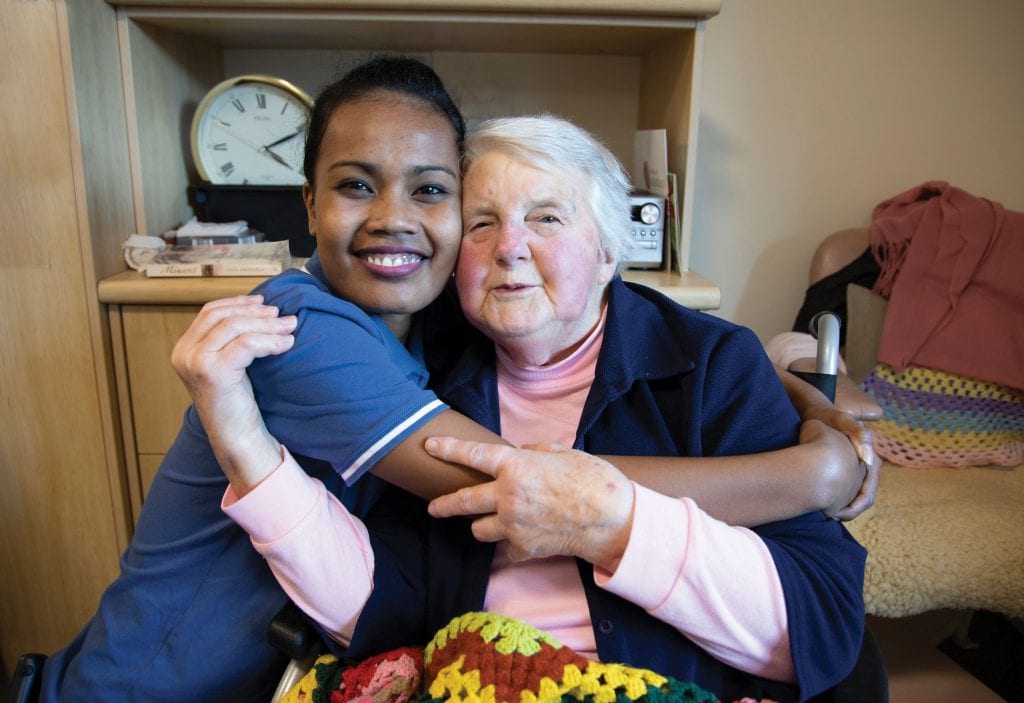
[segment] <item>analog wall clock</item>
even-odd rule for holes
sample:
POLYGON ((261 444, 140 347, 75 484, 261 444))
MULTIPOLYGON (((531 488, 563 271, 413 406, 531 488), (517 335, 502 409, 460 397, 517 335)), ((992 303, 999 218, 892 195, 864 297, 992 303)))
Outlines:
POLYGON ((312 106, 312 100, 304 91, 285 80, 267 75, 250 74, 227 79, 210 90, 197 107, 191 126, 191 146, 194 162, 201 178, 208 183, 226 185, 301 185, 305 179, 302 173, 303 148, 306 123, 312 106))

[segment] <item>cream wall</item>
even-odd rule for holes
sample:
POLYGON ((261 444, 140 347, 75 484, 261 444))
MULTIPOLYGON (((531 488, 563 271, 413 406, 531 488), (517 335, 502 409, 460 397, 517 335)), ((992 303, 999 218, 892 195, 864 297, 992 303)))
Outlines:
POLYGON ((724 0, 721 14, 707 22, 695 191, 696 202, 691 267, 722 287, 721 316, 751 327, 763 339, 790 327, 802 299, 810 257, 819 239, 836 229, 868 225, 872 208, 880 201, 928 180, 942 180, 1016 210, 1024 210, 1024 1, 1013 0, 724 0))

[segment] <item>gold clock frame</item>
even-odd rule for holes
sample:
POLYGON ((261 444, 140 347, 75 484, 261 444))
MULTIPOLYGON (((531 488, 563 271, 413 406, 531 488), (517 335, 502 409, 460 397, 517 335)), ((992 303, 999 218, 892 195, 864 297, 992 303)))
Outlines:
POLYGON ((310 111, 313 106, 313 100, 304 90, 284 79, 266 74, 243 74, 222 81, 209 90, 199 103, 193 116, 190 132, 190 144, 193 162, 201 179, 207 182, 212 182, 201 160, 198 141, 200 124, 214 101, 221 95, 236 86, 245 83, 255 83, 271 86, 284 91, 299 99, 310 111))

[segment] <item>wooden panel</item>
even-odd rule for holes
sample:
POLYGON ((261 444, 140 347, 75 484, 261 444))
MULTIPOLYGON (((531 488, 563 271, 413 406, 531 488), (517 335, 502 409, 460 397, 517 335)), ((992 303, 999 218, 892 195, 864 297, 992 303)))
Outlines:
POLYGON ((119 539, 114 517, 116 507, 108 478, 100 395, 106 391, 98 388, 89 304, 94 299, 84 278, 80 233, 87 224, 79 220, 71 151, 79 149, 69 122, 60 28, 63 6, 54 2, 7 2, 0 5, 0 91, 17 99, 0 101, 0 160, 4 172, 0 196, 0 334, 0 401, 5 409, 0 429, 0 562, 4 569, 0 607, 0 648, 8 672, 20 653, 31 650, 48 652, 66 644, 94 611, 101 591, 116 576, 119 539))
POLYGON ((434 51, 641 55, 680 27, 693 28, 695 20, 684 18, 645 17, 497 14, 330 11, 319 12, 281 11, 132 9, 129 15, 133 22, 148 28, 158 28, 226 48, 261 49, 329 49, 333 50, 427 52, 434 51))
POLYGON ((123 268, 122 234, 132 230, 133 214, 126 144, 126 123, 119 56, 117 49, 115 13, 100 0, 83 0, 69 5, 58 3, 58 29, 61 39, 63 68, 72 144, 79 146, 70 150, 79 223, 80 252, 93 351, 96 360, 94 370, 99 391, 99 416, 102 424, 109 482, 115 508, 114 516, 120 550, 126 549, 131 529, 125 461, 119 422, 108 320, 95 295, 98 280, 123 268))
POLYGON ((721 303, 721 291, 716 285, 696 272, 686 271, 681 274, 667 271, 626 270, 622 275, 624 280, 641 284, 656 289, 679 304, 695 310, 708 310, 717 309, 721 303))
POLYGON ((113 362, 112 367, 117 391, 124 471, 128 496, 126 503, 130 513, 129 522, 134 526, 141 508, 142 492, 135 439, 134 425, 126 358, 126 342, 124 335, 121 306, 112 304, 108 309, 108 313, 113 362))
POLYGON ((84 154, 88 154, 88 177, 84 179, 84 191, 80 198, 84 205, 81 209, 89 223, 89 238, 83 242, 83 258, 94 267, 95 282, 124 269, 122 243, 134 227, 134 210, 132 206, 130 169, 127 146, 128 135, 115 14, 99 0, 77 0, 67 4, 69 41, 73 59, 65 70, 70 74, 68 84, 74 110, 76 133, 84 154))
POLYGON ((698 26, 694 32, 679 33, 661 44, 645 58, 642 72, 643 80, 640 101, 640 128, 650 129, 663 128, 667 129, 669 170, 679 175, 679 202, 682 218, 680 237, 682 271, 688 270, 692 228, 693 180, 695 176, 696 138, 699 116, 699 99, 700 61, 702 54, 703 26, 698 26))
POLYGON ((470 125, 488 118, 545 113, 567 116, 580 126, 599 136, 603 142, 628 168, 631 164, 634 132, 637 127, 638 99, 642 59, 636 55, 580 55, 487 53, 443 52, 433 53, 433 65, 451 92, 458 97, 459 106, 470 125))
MULTIPOLYGON (((720 12, 721 0, 636 0, 632 1, 616 0, 219 0, 217 6, 248 8, 297 8, 430 10, 444 9, 456 11, 504 11, 513 10, 526 13, 541 12, 562 13, 659 15, 693 17, 710 17, 720 12)), ((106 0, 113 5, 129 5, 140 6, 168 4, 166 0, 106 0)), ((211 4, 206 0, 177 0, 176 5, 183 6, 203 7, 211 4)))
POLYGON ((143 495, 144 497, 164 457, 164 454, 143 454, 138 456, 138 461, 143 495))
POLYGON ((200 309, 190 306, 124 306, 122 313, 125 339, 127 370, 130 388, 137 451, 140 455, 165 453, 172 443, 181 425, 183 413, 191 401, 187 392, 175 373, 170 363, 171 350, 200 309))
POLYGON ((132 151, 133 170, 140 181, 135 183, 136 232, 157 235, 188 220, 193 215, 187 199, 187 187, 196 177, 190 154, 190 126, 195 108, 208 89, 224 77, 220 49, 196 38, 122 20, 120 36, 124 57, 129 59, 124 84, 129 106, 129 147, 132 151))

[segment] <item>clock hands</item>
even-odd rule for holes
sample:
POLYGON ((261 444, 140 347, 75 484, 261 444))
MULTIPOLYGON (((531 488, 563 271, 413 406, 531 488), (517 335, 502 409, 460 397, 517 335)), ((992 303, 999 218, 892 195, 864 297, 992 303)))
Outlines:
POLYGON ((284 159, 269 148, 289 139, 295 135, 290 135, 267 146, 260 146, 240 135, 231 129, 230 124, 214 116, 212 120, 226 132, 242 143, 258 152, 262 153, 290 170, 296 170, 284 159))
POLYGON ((263 146, 258 149, 261 153, 263 153, 267 155, 279 163, 291 170, 295 170, 287 161, 273 151, 270 151, 268 147, 263 146))
POLYGON ((276 146, 297 136, 301 133, 301 130, 292 133, 275 141, 271 144, 265 145, 264 149, 270 149, 276 146))

